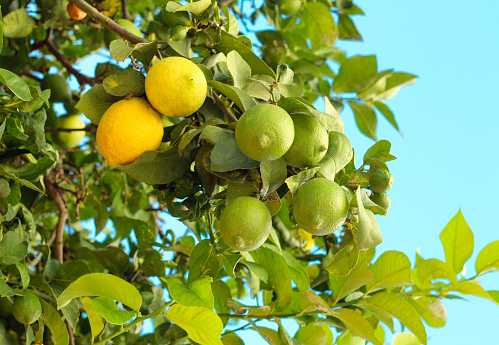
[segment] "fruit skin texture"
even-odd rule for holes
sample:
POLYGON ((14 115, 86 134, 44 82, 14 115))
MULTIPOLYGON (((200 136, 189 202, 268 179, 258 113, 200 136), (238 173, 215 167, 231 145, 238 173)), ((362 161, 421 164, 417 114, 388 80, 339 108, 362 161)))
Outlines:
POLYGON ((246 156, 257 161, 272 160, 280 158, 288 151, 292 144, 294 139, 295 133, 293 121, 289 114, 283 109, 276 105, 268 104, 261 104, 250 108, 241 116, 236 125, 235 132, 235 136, 238 147, 246 156))
POLYGON ((386 170, 376 170, 370 175, 369 180, 369 187, 373 192, 378 193, 383 193, 388 191, 392 187, 394 182, 392 174, 386 170))
POLYGON ((204 74, 198 66, 188 59, 181 57, 169 57, 161 60, 152 66, 146 77, 145 84, 145 88, 147 97, 152 106, 159 112, 168 117, 183 117, 191 115, 199 109, 206 99, 207 87, 207 83, 204 74))
POLYGON ((42 307, 40 302, 38 296, 30 292, 26 292, 24 296, 16 297, 12 306, 12 313, 16 320, 21 323, 26 324, 31 324, 38 320, 42 313, 42 307))
POLYGON ((327 132, 321 124, 316 119, 311 116, 300 114, 291 115, 294 125, 295 134, 293 143, 290 148, 285 154, 284 157, 289 165, 300 168, 314 165, 321 161, 326 154, 329 143, 329 137, 327 132))
POLYGON ((271 216, 267 208, 263 202, 255 198, 246 196, 237 198, 229 203, 222 212, 220 220, 219 232, 226 244, 231 248, 238 251, 248 251, 255 250, 263 244, 269 236, 272 226, 271 216))
POLYGON ((67 11, 70 17, 75 20, 79 20, 77 21, 84 19, 87 15, 87 13, 83 11, 79 8, 73 3, 72 2, 68 2, 67 9, 67 11))
POLYGON ((148 150, 156 150, 160 145, 164 132, 161 117, 159 113, 155 111, 147 101, 141 98, 136 97, 134 98, 121 100, 111 105, 102 117, 98 125, 96 136, 98 148, 101 153, 110 165, 125 165, 133 162, 144 152, 148 150))
MULTIPOLYGON (((117 19, 116 22, 118 24, 125 29, 135 35, 139 37, 142 37, 142 33, 140 29, 136 27, 132 21, 125 19, 117 19)), ((104 41, 107 47, 108 47, 110 43, 114 40, 122 38, 119 35, 113 32, 108 29, 104 32, 104 41)))
POLYGON ((296 13, 301 9, 302 5, 302 1, 300 0, 279 0, 278 2, 278 6, 280 10, 281 13, 287 16, 290 16, 296 13))
POLYGON ((371 196, 371 200, 378 205, 385 209, 386 213, 388 211, 391 205, 391 201, 389 197, 388 197, 386 193, 375 193, 371 196))
MULTIPOLYGON (((75 131, 69 132, 61 131, 52 133, 52 138, 60 147, 65 148, 72 148, 76 147, 81 140, 85 135, 85 131, 75 131)), ((85 128, 85 124, 81 120, 78 115, 64 115, 58 118, 60 119, 59 126, 60 128, 71 129, 78 129, 85 128)))
POLYGON ((348 203, 347 198, 341 187, 333 181, 323 178, 315 178, 302 185, 296 194, 293 209, 293 214, 298 225, 306 231, 314 235, 322 236, 330 234, 337 230, 345 222, 348 210, 348 203))
POLYGON ((70 102, 72 98, 72 93, 68 84, 64 76, 55 74, 45 76, 40 83, 41 90, 49 89, 51 90, 50 101, 55 102, 70 102))

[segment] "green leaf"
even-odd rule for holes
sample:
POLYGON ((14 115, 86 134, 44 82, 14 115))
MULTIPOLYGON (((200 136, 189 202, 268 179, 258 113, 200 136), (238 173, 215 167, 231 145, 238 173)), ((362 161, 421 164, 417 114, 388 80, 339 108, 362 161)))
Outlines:
POLYGON ((342 133, 335 131, 331 131, 329 134, 329 144, 327 152, 324 158, 320 163, 320 168, 319 172, 325 177, 333 181, 334 181, 336 174, 348 164, 352 159, 353 155, 353 151, 350 143, 347 137, 342 133))
POLYGON ((469 294, 487 299, 496 303, 499 304, 499 302, 485 290, 480 286, 480 281, 476 280, 472 280, 468 281, 462 281, 453 283, 449 289, 451 291, 456 291, 465 295, 469 294))
POLYGON ((133 311, 119 310, 117 305, 111 298, 105 297, 96 297, 91 300, 94 312, 100 315, 108 322, 112 324, 118 325, 122 325, 126 323, 130 320, 135 316, 135 312, 133 311))
POLYGON ((406 85, 410 85, 414 83, 418 77, 412 74, 399 72, 395 72, 393 75, 386 80, 386 85, 385 90, 381 93, 377 95, 377 98, 384 99, 388 99, 394 96, 402 87, 406 85))
POLYGON ((11 297, 17 295, 18 293, 13 289, 2 279, 0 279, 0 296, 7 297, 11 297))
POLYGON ((324 121, 322 121, 318 119, 328 132, 330 131, 334 131, 342 133, 344 132, 344 126, 343 121, 339 115, 337 110, 336 109, 331 103, 328 97, 324 97, 324 99, 325 113, 329 115, 333 118, 334 118, 334 125, 330 127, 326 126, 325 125, 324 121))
POLYGON ((284 158, 282 157, 278 159, 271 161, 264 161, 260 162, 260 171, 262 182, 261 195, 265 197, 265 196, 269 195, 282 185, 285 181, 287 177, 287 164, 284 158))
POLYGON ((20 262, 16 262, 15 264, 19 272, 21 279, 23 290, 22 288, 23 291, 26 290, 30 283, 30 277, 28 269, 25 265, 25 264, 20 262))
POLYGON ((228 275, 232 278, 236 278, 235 273, 234 271, 237 264, 241 259, 243 257, 239 254, 235 254, 225 253, 220 255, 222 257, 224 264, 225 271, 226 271, 228 275))
POLYGON ((188 283, 193 281, 202 276, 209 276, 213 278, 216 278, 220 269, 224 262, 220 262, 213 247, 208 239, 206 239, 199 242, 194 248, 191 253, 189 261, 190 269, 188 279, 188 283))
POLYGON ((475 269, 478 275, 499 270, 499 241, 494 241, 486 246, 478 255, 475 264, 475 269))
POLYGON ((324 3, 318 2, 307 2, 304 6, 301 16, 301 20, 293 32, 305 40, 310 40, 312 48, 312 50, 317 50, 323 48, 334 46, 339 34, 338 29, 329 9, 324 3))
POLYGON ((343 14, 340 14, 339 17, 338 27, 339 31, 339 39, 343 40, 358 41, 362 41, 362 37, 358 31, 358 30, 351 18, 347 15, 343 14))
POLYGON ((386 251, 377 259, 375 263, 370 266, 372 273, 373 271, 374 278, 366 287, 366 292, 371 292, 393 286, 408 286, 412 285, 411 274, 411 264, 408 258, 404 253, 396 251, 386 251))
POLYGON ((402 134, 398 125, 395 119, 395 117, 393 113, 390 109, 384 102, 380 101, 374 101, 373 103, 376 108, 394 128, 402 134))
POLYGON ((254 330, 258 332, 270 345, 283 345, 278 332, 272 329, 265 327, 258 327, 254 326, 250 328, 247 329, 250 330, 254 330))
POLYGON ((287 185, 292 194, 296 194, 296 193, 301 186, 302 185, 309 180, 314 177, 317 172, 319 171, 319 167, 305 170, 303 170, 299 173, 295 175, 291 176, 284 181, 287 185))
POLYGON ((375 55, 369 55, 365 56, 357 55, 347 59, 347 60, 342 63, 338 74, 334 79, 332 86, 333 92, 340 94, 348 92, 360 93, 364 91, 374 83, 377 77, 377 59, 375 55))
POLYGON ((136 97, 141 96, 145 94, 145 76, 137 70, 132 69, 129 69, 112 74, 103 80, 103 86, 107 93, 113 96, 123 97, 131 94, 136 97))
POLYGON ((3 239, 0 243, 0 263, 7 265, 15 264, 21 261, 28 254, 28 250, 25 244, 21 240, 20 236, 14 231, 8 231, 3 235, 3 239))
POLYGON ((165 316, 170 320, 186 331, 191 339, 194 341, 204 345, 224 345, 220 339, 223 328, 223 323, 217 314, 211 310, 201 307, 190 307, 182 306, 178 304, 174 304, 166 311, 165 316))
POLYGON ((310 289, 310 279, 307 273, 304 268, 293 255, 286 251, 282 251, 282 255, 288 266, 292 280, 294 281, 297 287, 298 291, 301 291, 310 289))
POLYGON ((350 309, 343 308, 339 309, 336 309, 327 314, 332 316, 341 320, 347 327, 352 334, 366 339, 377 345, 384 345, 376 337, 373 329, 371 325, 367 319, 363 317, 361 313, 357 311, 350 309))
POLYGON ((221 340, 223 344, 224 345, 245 345, 243 341, 236 333, 227 333, 222 336, 221 340))
POLYGON ((84 297, 83 300, 83 304, 87 315, 91 330, 91 333, 93 338, 97 337, 99 333, 103 330, 104 326, 101 316, 95 312, 93 308, 92 301, 89 297, 84 297))
POLYGON ((69 345, 69 335, 66 326, 62 320, 61 317, 54 307, 40 298, 40 301, 42 305, 43 315, 43 319, 45 324, 50 330, 52 334, 54 343, 56 345, 69 345))
POLYGON ((220 92, 233 101, 242 112, 243 112, 256 105, 256 103, 253 98, 244 91, 236 87, 219 82, 219 81, 212 80, 207 82, 209 86, 213 87, 216 90, 220 92))
POLYGON ((49 102, 51 91, 52 90, 48 89, 41 91, 39 87, 29 86, 32 98, 30 101, 21 102, 18 106, 18 110, 27 113, 32 112, 39 109, 44 103, 48 106, 49 102))
POLYGON ((255 54, 253 52, 250 47, 249 47, 235 37, 224 31, 221 31, 221 42, 215 45, 214 48, 219 51, 227 55, 232 51, 237 51, 250 67, 253 74, 265 74, 271 76, 272 78, 276 77, 275 73, 266 63, 255 54))
MULTIPOLYGON (((210 7, 211 3, 211 0, 201 0, 193 2, 192 2, 177 9, 172 12, 176 12, 183 11, 188 11, 195 14, 199 16, 210 7)), ((168 2, 166 8, 168 11, 169 9, 168 2)))
POLYGON ((466 221, 460 209, 457 214, 452 218, 441 233, 440 238, 444 248, 446 260, 446 263, 451 266, 456 274, 462 271, 465 263, 471 256, 473 252, 474 242, 474 238, 473 233, 466 221))
POLYGON ((228 6, 224 4, 222 7, 223 12, 227 23, 224 27, 225 31, 232 35, 238 35, 239 31, 239 27, 237 19, 233 14, 229 12, 228 6))
POLYGON ((190 152, 185 156, 179 154, 177 145, 173 145, 162 151, 147 151, 143 153, 133 163, 118 167, 118 168, 137 180, 149 184, 167 184, 184 175, 189 168, 193 160, 192 153, 190 152))
POLYGON ((395 336, 393 340, 392 345, 421 345, 420 341, 419 340, 415 335, 408 333, 400 333, 395 336))
POLYGON ((235 170, 238 169, 251 169, 259 166, 260 162, 253 160, 242 153, 236 142, 235 135, 233 133, 224 137, 220 142, 216 144, 211 153, 210 157, 211 161, 211 165, 210 169, 214 171, 218 171, 222 172, 235 170))
POLYGON ((14 180, 19 183, 27 187, 45 195, 45 193, 35 185, 29 181, 19 178, 15 175, 5 170, 4 166, 0 165, 0 176, 4 176, 14 180))
POLYGON ((335 254, 330 264, 325 268, 331 275, 339 277, 343 277, 348 275, 353 269, 356 265, 359 259, 359 252, 356 246, 351 245, 347 245, 335 254))
POLYGON ((369 283, 373 278, 373 273, 369 269, 365 255, 361 254, 357 263, 353 270, 349 274, 348 276, 342 277, 337 277, 329 274, 329 283, 335 299, 334 303, 336 304, 337 302, 352 292, 369 283))
POLYGON ((331 331, 328 326, 322 325, 318 325, 310 324, 305 326, 300 327, 294 337, 295 339, 299 341, 304 345, 316 345, 320 344, 327 345, 333 345, 333 335, 331 331))
POLYGON ((234 81, 234 86, 241 89, 247 84, 247 81, 252 75, 250 66, 246 62, 237 51, 232 51, 227 54, 227 64, 234 81))
MULTIPOLYGON (((364 207, 361 201, 358 205, 359 214, 358 212, 359 222, 357 228, 357 244, 359 249, 368 249, 376 246, 380 244, 383 240, 383 238, 378 224, 373 212, 369 210, 364 208, 364 207)), ((356 192, 357 200, 362 200, 362 188, 359 187, 356 192)))
POLYGON ((18 97, 22 100, 27 101, 31 101, 32 97, 28 84, 18 76, 14 73, 8 70, 0 68, 0 82, 6 86, 18 97))
POLYGON ((214 299, 211 285, 212 279, 211 277, 201 277, 192 281, 186 285, 177 277, 160 278, 167 283, 170 296, 178 303, 184 306, 196 306, 210 309, 214 309, 214 299))
POLYGON ((390 315, 400 320, 400 322, 414 334, 416 335, 422 344, 427 344, 427 338, 425 328, 417 311, 404 299, 400 296, 396 294, 384 292, 380 292, 361 301, 356 305, 363 307, 367 307, 367 309, 373 309, 390 315))
POLYGON ((99 273, 90 273, 79 278, 68 286, 58 298, 57 301, 58 309, 62 308, 75 298, 81 298, 87 296, 99 296, 106 297, 118 301, 134 310, 138 311, 142 304, 142 298, 139 292, 133 285, 122 279, 111 274, 99 273))
POLYGON ((100 84, 93 87, 84 94, 83 95, 80 100, 75 107, 84 113, 85 116, 93 123, 97 125, 99 122, 102 116, 111 105, 117 101, 121 100, 121 97, 112 96, 106 92, 104 86, 100 84))
POLYGON ((446 322, 446 311, 444 307, 440 301, 436 298, 426 297, 423 296, 419 297, 408 298, 407 300, 421 316, 428 325, 432 327, 438 328, 444 326, 446 322))
POLYGON ((437 259, 429 259, 420 263, 414 271, 413 276, 420 281, 415 280, 414 283, 422 289, 431 287, 432 283, 431 280, 439 279, 443 278, 448 280, 452 283, 455 283, 457 281, 455 273, 450 265, 437 259))
POLYGON ((376 114, 372 105, 367 103, 361 103, 353 101, 346 102, 350 105, 354 114, 356 123, 360 131, 365 135, 374 140, 377 140, 376 134, 377 124, 377 119, 376 114))
POLYGON ((380 162, 384 163, 388 161, 394 160, 397 158, 390 153, 391 145, 390 141, 384 140, 380 140, 370 147, 366 152, 363 159, 365 164, 376 164, 380 162))
MULTIPOLYGON (((232 297, 230 289, 226 283, 221 280, 216 280, 212 285, 213 294, 214 300, 214 307, 218 314, 228 314, 232 311, 228 305, 228 300, 233 298, 232 297)), ((221 318, 225 326, 228 322, 228 318, 221 318)))
POLYGON ((293 83, 294 73, 289 67, 289 66, 285 64, 282 64, 278 66, 277 71, 277 83, 279 83, 285 85, 290 85, 293 83))
MULTIPOLYGON (((338 337, 335 344, 338 345, 365 345, 365 341, 363 337, 360 337, 354 336, 347 330, 342 334, 338 337)), ((377 335, 376 331, 379 329, 375 329, 375 333, 378 339, 380 339, 377 335)))
POLYGON ((14 38, 22 38, 28 36, 33 30, 35 26, 35 20, 29 15, 24 7, 23 7, 9 13, 3 18, 4 32, 5 37, 14 38))
POLYGON ((134 49, 134 47, 129 45, 128 42, 123 39, 119 38, 121 39, 116 39, 111 42, 109 46, 109 48, 110 54, 112 58, 118 61, 123 61, 128 57, 130 56, 134 49))

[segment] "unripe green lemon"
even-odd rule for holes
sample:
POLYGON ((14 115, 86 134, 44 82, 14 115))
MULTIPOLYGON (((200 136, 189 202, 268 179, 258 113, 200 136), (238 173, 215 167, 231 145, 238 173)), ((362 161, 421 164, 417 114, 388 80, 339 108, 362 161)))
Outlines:
POLYGON ((31 324, 38 320, 42 313, 42 307, 40 302, 38 296, 30 292, 26 292, 24 296, 16 297, 12 306, 12 313, 17 321, 23 324, 31 324))
MULTIPOLYGON (((82 130, 80 131, 61 131, 53 132, 52 135, 53 140, 62 148, 72 148, 76 147, 86 134, 86 132, 82 130)), ((85 124, 81 120, 78 115, 64 115, 59 117, 60 121, 59 123, 59 127, 65 129, 81 129, 85 128, 85 124)))
POLYGON ((246 196, 237 198, 229 203, 222 212, 220 219, 219 233, 227 245, 231 248, 238 251, 248 251, 255 250, 263 244, 269 236, 272 226, 271 216, 267 208, 263 202, 255 198, 246 196))
POLYGON ((289 165, 301 168, 311 166, 316 164, 323 159, 328 149, 329 141, 328 134, 324 127, 320 124, 318 120, 311 116, 302 114, 294 114, 296 115, 291 115, 294 125, 295 134, 293 143, 290 148, 285 154, 284 157, 289 165))
MULTIPOLYGON (((188 12, 186 11, 168 12, 170 11, 163 10, 162 13, 163 21, 168 27, 172 28, 179 25, 185 26, 191 23, 191 19, 188 12)), ((176 10, 184 6, 179 3, 175 3, 171 2, 170 1, 169 6, 172 6, 172 8, 177 7, 176 10)))
POLYGON ((174 27, 173 27, 170 32, 170 40, 177 41, 179 41, 185 38, 187 33, 186 27, 182 25, 178 25, 174 27))
POLYGON ((385 170, 376 170, 370 175, 369 180, 369 187, 372 191, 376 193, 380 193, 387 192, 392 187, 394 182, 393 179, 393 175, 389 171, 385 170))
POLYGON ((348 203, 347 198, 342 188, 337 184, 329 179, 321 178, 315 178, 310 180, 301 186, 295 196, 293 210, 294 217, 298 225, 313 235, 324 236, 332 233, 342 226, 346 219, 348 208, 348 203))
POLYGON ((50 101, 53 102, 70 102, 72 98, 72 93, 68 84, 64 76, 55 74, 44 76, 46 77, 40 81, 40 87, 42 90, 49 89, 51 90, 50 101))
POLYGON ((386 213, 388 211, 391 205, 391 201, 387 194, 385 193, 375 193, 371 196, 371 200, 378 205, 385 209, 386 213))
POLYGON ((278 6, 281 13, 287 16, 290 16, 296 13, 301 9, 302 5, 302 0, 279 0, 278 2, 278 6))
MULTIPOLYGON (((125 19, 117 19, 116 22, 118 24, 125 29, 136 36, 141 37, 142 37, 142 33, 140 29, 136 27, 132 21, 125 19)), ((104 32, 104 41, 107 47, 109 47, 109 44, 114 40, 122 38, 117 34, 113 32, 108 29, 104 32)))
POLYGON ((236 141, 239 148, 246 156, 257 161, 272 160, 280 158, 288 151, 292 144, 295 136, 293 120, 285 110, 276 105, 268 104, 260 104, 252 107, 243 113, 236 125, 235 134, 236 141))

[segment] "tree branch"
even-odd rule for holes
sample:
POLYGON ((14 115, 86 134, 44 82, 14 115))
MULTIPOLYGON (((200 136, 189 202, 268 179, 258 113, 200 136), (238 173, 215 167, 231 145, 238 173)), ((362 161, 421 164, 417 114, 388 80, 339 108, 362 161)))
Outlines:
POLYGON ((108 17, 99 12, 98 10, 83 0, 71 0, 75 5, 90 16, 94 18, 95 20, 123 38, 133 44, 142 43, 148 43, 149 40, 136 36, 125 29, 108 17))
POLYGON ((59 216, 57 224, 55 230, 54 228, 55 236, 54 255, 55 259, 63 263, 63 244, 64 226, 68 218, 68 214, 67 207, 56 183, 52 179, 52 178, 47 175, 44 178, 44 180, 47 192, 50 197, 56 205, 59 211, 59 216))
POLYGON ((127 8, 127 0, 121 0, 122 8, 122 18, 125 19, 129 20, 133 18, 132 17, 129 12, 127 8))
POLYGON ((227 107, 216 93, 214 89, 213 88, 212 93, 214 98, 217 106, 222 110, 226 117, 229 123, 233 122, 237 122, 238 120, 234 115, 230 109, 230 108, 227 107))

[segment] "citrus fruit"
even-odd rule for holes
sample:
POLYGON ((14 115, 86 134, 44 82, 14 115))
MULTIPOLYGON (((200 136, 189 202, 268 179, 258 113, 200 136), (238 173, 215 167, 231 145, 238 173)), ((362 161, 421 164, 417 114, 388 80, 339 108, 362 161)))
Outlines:
MULTIPOLYGON (((72 148, 77 146, 81 140, 86 134, 86 132, 82 130, 78 131, 61 131, 53 132, 52 135, 53 140, 61 147, 66 148, 72 148)), ((85 124, 81 120, 78 115, 64 115, 59 117, 59 127, 63 129, 81 129, 85 128, 85 124)))
POLYGON ((285 59, 287 55, 287 50, 285 47, 277 46, 265 46, 262 50, 262 58, 267 65, 273 69, 276 69, 279 64, 284 63, 285 59))
POLYGON ((244 196, 233 200, 228 204, 222 212, 220 219, 219 233, 227 245, 234 250, 243 251, 250 251, 258 248, 265 242, 269 235, 272 227, 271 215, 264 203, 257 199, 252 197, 244 196))
POLYGON ((98 125, 96 136, 98 148, 101 153, 110 165, 125 165, 133 162, 144 152, 148 150, 156 150, 160 145, 163 135, 163 129, 162 120, 160 114, 154 110, 148 102, 141 98, 136 97, 134 98, 120 100, 109 107, 102 117, 98 125))
POLYGON ((170 36, 170 40, 177 41, 179 41, 185 38, 187 33, 186 27, 182 25, 177 25, 171 29, 170 36))
POLYGON ((316 164, 323 159, 328 149, 329 141, 328 134, 324 127, 319 122, 319 121, 311 116, 302 114, 294 114, 296 115, 291 115, 294 125, 295 134, 293 143, 289 149, 284 155, 284 157, 289 165, 300 168, 310 166, 316 164))
POLYGON ((391 205, 391 201, 389 197, 388 197, 386 193, 375 193, 371 196, 371 200, 378 205, 385 209, 386 213, 388 211, 391 205))
POLYGON ((298 225, 313 235, 323 236, 332 233, 342 226, 346 218, 348 210, 348 203, 347 198, 343 190, 339 185, 332 181, 324 178, 315 178, 308 181, 300 187, 295 196, 293 211, 294 217, 298 225))
MULTIPOLYGON (((140 29, 136 27, 132 21, 125 19, 117 19, 116 22, 118 24, 125 29, 136 36, 141 37, 142 37, 142 33, 140 29)), ((114 40, 122 38, 119 35, 113 32, 108 29, 104 32, 104 41, 107 47, 114 40)))
MULTIPOLYGON (((162 12, 163 21, 168 27, 172 28, 179 25, 185 26, 191 24, 190 19, 189 13, 186 11, 169 12, 165 8, 162 12)), ((168 6, 175 10, 177 10, 184 6, 179 3, 169 2, 168 6)))
POLYGON ((169 117, 184 117, 192 114, 198 110, 205 101, 207 90, 207 84, 205 76, 201 69, 191 61, 182 57, 167 57, 154 64, 147 74, 145 82, 145 88, 147 97, 152 106, 159 112, 169 117))
POLYGON ((260 104, 252 107, 243 113, 243 114, 237 122, 235 130, 235 136, 238 147, 246 156, 257 161, 272 160, 278 159, 284 155, 292 145, 295 134, 293 121, 289 114, 283 109, 276 105, 268 104, 260 104))
POLYGON ((73 3, 72 2, 68 2, 67 9, 67 11, 70 17, 75 20, 79 20, 77 21, 84 19, 87 15, 87 13, 83 11, 79 8, 73 3))
POLYGON ((369 187, 372 191, 376 193, 380 193, 387 192, 393 185, 393 175, 389 171, 385 170, 375 170, 369 177, 369 187))
POLYGON ((31 324, 38 320, 42 313, 42 307, 40 302, 38 296, 30 292, 26 292, 23 296, 16 297, 12 306, 12 313, 16 320, 23 324, 31 324))
POLYGON ((290 16, 296 13, 301 9, 302 5, 302 0, 279 0, 278 2, 278 6, 281 13, 287 16, 290 16))
POLYGON ((44 76, 46 77, 40 81, 40 86, 42 90, 49 89, 51 90, 50 101, 55 102, 70 102, 72 98, 72 94, 69 86, 64 76, 55 74, 44 76))

